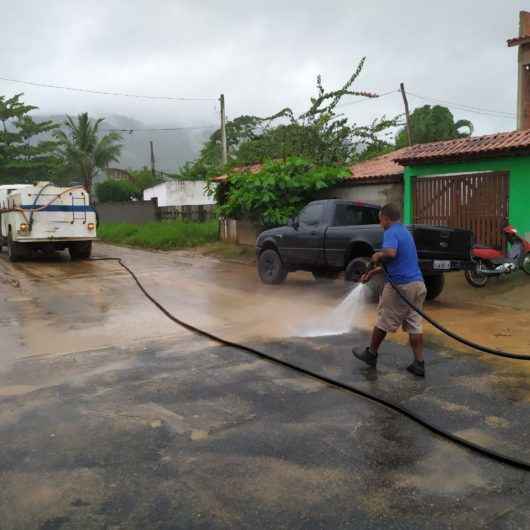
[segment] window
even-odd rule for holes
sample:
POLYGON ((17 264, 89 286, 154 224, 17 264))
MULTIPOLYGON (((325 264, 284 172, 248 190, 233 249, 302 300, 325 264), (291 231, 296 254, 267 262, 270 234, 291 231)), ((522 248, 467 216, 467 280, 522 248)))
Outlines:
POLYGON ((317 203, 315 204, 311 204, 304 208, 300 214, 299 219, 299 223, 301 227, 311 227, 318 226, 320 223, 322 218, 324 205, 321 203, 317 203))
POLYGON ((363 207, 352 204, 339 204, 336 205, 335 222, 335 226, 346 226, 372 224, 378 224, 378 209, 376 208, 363 207))
POLYGON ((379 224, 379 209, 377 208, 364 208, 362 209, 363 215, 363 224, 379 224))

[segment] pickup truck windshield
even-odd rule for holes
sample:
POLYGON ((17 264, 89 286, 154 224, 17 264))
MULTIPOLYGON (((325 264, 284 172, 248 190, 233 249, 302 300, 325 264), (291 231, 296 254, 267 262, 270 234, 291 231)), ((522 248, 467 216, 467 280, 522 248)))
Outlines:
POLYGON ((378 208, 361 206, 353 204, 339 204, 336 205, 335 217, 333 225, 338 226, 366 225, 371 224, 379 224, 378 213, 378 208))

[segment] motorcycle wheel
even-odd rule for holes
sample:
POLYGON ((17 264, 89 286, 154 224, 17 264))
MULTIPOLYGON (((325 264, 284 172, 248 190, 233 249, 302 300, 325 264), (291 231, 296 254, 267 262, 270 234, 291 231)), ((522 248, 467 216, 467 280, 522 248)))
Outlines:
POLYGON ((530 253, 527 253, 524 258, 522 264, 521 268, 526 274, 530 275, 530 253))
POLYGON ((487 284, 488 280, 488 276, 478 272, 477 269, 465 270, 465 277, 470 285, 476 288, 482 288, 487 284))

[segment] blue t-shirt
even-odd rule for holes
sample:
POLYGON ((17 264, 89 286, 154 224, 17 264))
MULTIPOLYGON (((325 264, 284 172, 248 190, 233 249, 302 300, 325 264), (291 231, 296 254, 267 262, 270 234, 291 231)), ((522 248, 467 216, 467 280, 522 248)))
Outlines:
POLYGON ((419 267, 416 246, 413 238, 409 231, 400 223, 395 223, 384 231, 383 244, 383 249, 397 249, 396 257, 386 262, 386 266, 389 278, 396 284, 404 284, 416 281, 424 281, 419 267))

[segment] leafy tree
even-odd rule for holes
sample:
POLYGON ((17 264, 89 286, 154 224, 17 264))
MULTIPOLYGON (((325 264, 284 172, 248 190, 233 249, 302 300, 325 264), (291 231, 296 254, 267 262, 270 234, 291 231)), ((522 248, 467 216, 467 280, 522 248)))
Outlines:
MULTIPOLYGON (((374 145, 380 146, 382 139, 389 129, 397 124, 397 118, 389 119, 383 117, 367 125, 350 124, 347 118, 337 112, 337 108, 342 98, 347 95, 374 98, 375 94, 354 90, 353 85, 363 68, 366 59, 362 59, 353 73, 343 86, 336 90, 325 90, 320 75, 317 79, 317 95, 311 98, 309 108, 297 117, 290 108, 285 108, 271 116, 264 118, 253 116, 241 116, 227 123, 227 140, 229 155, 229 166, 241 165, 264 161, 268 159, 286 159, 293 156, 305 158, 318 164, 348 163, 359 159, 362 152, 374 145)), ((201 179, 222 172, 220 156, 220 130, 214 132, 194 163, 185 167, 185 173, 201 179)))
MULTIPOLYGON (((411 115, 411 124, 412 140, 414 144, 419 144, 467 137, 472 135, 474 128, 472 123, 468 120, 463 119, 455 122, 454 117, 450 110, 447 107, 426 105, 415 109, 411 115)), ((408 138, 406 128, 402 128, 398 133, 396 137, 396 148, 408 146, 408 138)))
POLYGON ((18 94, 10 98, 0 95, 0 183, 27 182, 52 179, 58 174, 61 164, 60 159, 57 155, 57 143, 49 140, 36 140, 40 135, 54 131, 58 126, 51 121, 35 122, 29 113, 38 107, 24 104, 21 100, 22 94, 18 94))
POLYGON ((284 161, 268 161, 258 173, 236 172, 230 174, 230 185, 224 199, 223 203, 219 208, 219 213, 224 216, 235 218, 248 218, 267 226, 279 225, 284 223, 301 209, 303 205, 313 198, 316 192, 337 183, 349 173, 344 166, 335 165, 325 166, 318 166, 312 162, 298 157, 291 157, 284 161))
POLYGON ((67 166, 79 174, 87 191, 91 191, 94 177, 98 169, 104 169, 111 161, 119 161, 122 147, 120 133, 112 132, 100 135, 99 126, 105 119, 90 120, 87 113, 82 113, 75 120, 69 115, 64 123, 67 131, 59 130, 55 131, 55 136, 59 143, 60 152, 67 166))
POLYGON ((137 190, 140 199, 142 198, 144 190, 157 185, 165 180, 157 174, 153 175, 152 171, 145 166, 140 170, 130 170, 128 171, 132 178, 132 183, 137 190))
POLYGON ((99 202, 126 202, 132 200, 133 198, 137 198, 138 190, 133 184, 127 181, 108 180, 96 184, 95 189, 97 198, 99 202))

